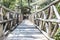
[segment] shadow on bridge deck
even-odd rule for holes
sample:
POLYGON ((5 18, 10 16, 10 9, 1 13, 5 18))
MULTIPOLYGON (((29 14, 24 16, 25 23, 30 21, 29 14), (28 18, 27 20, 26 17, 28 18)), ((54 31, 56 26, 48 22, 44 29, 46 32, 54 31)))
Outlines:
POLYGON ((9 36, 5 39, 3 40, 47 40, 47 38, 34 26, 36 25, 32 25, 34 24, 29 21, 30 20, 25 20, 19 25, 18 25, 16 29, 8 35, 9 36))

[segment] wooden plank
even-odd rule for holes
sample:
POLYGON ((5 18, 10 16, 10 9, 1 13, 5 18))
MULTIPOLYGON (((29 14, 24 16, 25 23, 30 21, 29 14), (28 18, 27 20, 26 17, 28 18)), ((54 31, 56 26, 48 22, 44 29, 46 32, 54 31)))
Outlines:
POLYGON ((47 22, 51 22, 60 24, 60 20, 58 19, 47 19, 37 18, 34 20, 38 20, 36 19, 47 22))
POLYGON ((48 40, 39 30, 35 27, 36 26, 32 24, 34 23, 32 23, 28 20, 24 20, 18 27, 17 25, 17 28, 7 36, 6 40, 48 40))

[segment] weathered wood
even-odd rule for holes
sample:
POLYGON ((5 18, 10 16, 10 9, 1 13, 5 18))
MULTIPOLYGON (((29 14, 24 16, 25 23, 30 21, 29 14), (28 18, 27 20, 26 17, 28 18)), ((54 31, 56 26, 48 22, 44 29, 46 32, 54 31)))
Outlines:
POLYGON ((46 19, 46 15, 44 11, 42 11, 44 19, 46 19))
POLYGON ((8 23, 6 23, 4 27, 3 33, 4 31, 4 34, 7 28, 8 23))
POLYGON ((36 25, 38 25, 38 20, 36 20, 36 25))
POLYGON ((15 19, 8 19, 10 20, 6 20, 0 21, 0 24, 6 23, 12 21, 17 20, 15 19))
POLYGON ((11 21, 11 29, 13 26, 13 21, 11 21))
POLYGON ((51 6, 55 4, 60 2, 59 0, 56 0, 54 1, 45 7, 41 9, 36 11, 37 12, 33 11, 34 12, 31 12, 35 14, 45 10, 51 6))
MULTIPOLYGON (((49 27, 48 28, 48 36, 51 37, 52 30, 53 26, 52 28, 52 22, 48 22, 49 27)), ((50 5, 48 16, 49 14, 48 19, 52 19, 53 13, 52 5, 51 7, 50 5)))
MULTIPOLYGON (((19 23, 19 16, 20 15, 19 12, 17 12, 5 7, 6 6, 0 5, 0 38, 2 35, 6 35, 9 32, 14 29, 17 25, 15 25, 19 23), (4 12, 6 10, 6 12, 4 12), (4 15, 3 15, 4 14, 4 15), (19 14, 19 15, 18 15, 19 14), (4 19, 5 18, 5 19, 4 19)), ((23 15, 21 15, 21 17, 20 17, 21 19, 20 19, 22 21, 23 20, 23 15)), ((5 39, 4 40, 5 40, 5 39)))
POLYGON ((33 23, 28 20, 23 20, 23 22, 19 25, 17 27, 14 31, 7 36, 6 40, 49 40, 37 29, 33 23), (12 35, 12 36, 11 37, 11 35, 12 35))
MULTIPOLYGON (((3 36, 3 24, 0 24, 0 37, 3 36)), ((3 13, 2 12, 3 8, 0 8, 0 21, 3 21, 3 13)))
POLYGON ((51 34, 51 36, 52 38, 55 34, 59 26, 58 23, 57 23, 54 28, 54 29, 51 34))
POLYGON ((50 5, 50 9, 49 12, 50 10, 49 15, 49 19, 52 19, 53 13, 53 7, 51 6, 50 5))
POLYGON ((31 22, 35 23, 34 22, 34 15, 31 15, 31 22))
POLYGON ((48 37, 48 31, 49 33, 48 29, 49 30, 48 24, 49 23, 45 22, 45 26, 46 30, 45 30, 47 34, 48 37))
POLYGON ((38 20, 36 19, 47 22, 51 22, 60 24, 60 20, 58 19, 47 19, 37 18, 34 20, 38 20))
POLYGON ((0 6, 1 7, 6 10, 13 13, 15 13, 13 12, 18 13, 20 12, 16 12, 8 8, 6 8, 6 7, 2 5, 3 6, 0 6))
POLYGON ((60 19, 60 16, 55 6, 53 4, 53 7, 55 14, 58 19, 60 19))
MULTIPOLYGON (((38 30, 39 30, 43 33, 46 38, 48 38, 48 40, 54 40, 54 39, 49 37, 47 34, 48 33, 44 31, 42 30, 41 30, 40 26, 35 25, 35 24, 33 25, 37 26, 38 30)), ((46 24, 46 23, 45 22, 45 24, 46 24)), ((46 25, 46 27, 47 27, 47 26, 46 25)))
POLYGON ((30 6, 33 6, 38 4, 38 3, 41 4, 42 4, 48 1, 49 0, 39 0, 35 2, 30 4, 30 6), (40 2, 41 3, 39 3, 39 2, 40 2))
POLYGON ((41 22, 41 30, 43 30, 44 29, 43 22, 42 20, 41 22))
POLYGON ((47 24, 49 25, 48 30, 48 36, 51 37, 52 27, 52 23, 50 22, 47 24))
POLYGON ((3 26, 4 25, 0 24, 0 37, 4 36, 3 35, 3 26))
POLYGON ((19 23, 21 23, 21 15, 19 13, 19 23))
MULTIPOLYGON (((55 6, 54 5, 60 2, 60 0, 56 0, 54 1, 45 7, 39 10, 32 12, 33 14, 31 14, 33 16, 33 15, 36 15, 36 17, 34 18, 35 22, 39 21, 39 24, 41 24, 39 25, 39 29, 43 30, 43 31, 46 31, 46 32, 49 35, 49 37, 53 37, 57 30, 58 28, 57 26, 60 24, 60 18, 59 17, 60 17, 59 13, 58 12, 55 6), (53 19, 54 14, 53 13, 55 13, 57 19, 56 19, 55 18, 53 19), (45 11, 48 11, 48 13, 46 14, 45 11), (57 25, 53 24, 53 23, 56 23, 57 25), (52 26, 55 25, 55 27, 52 26), (39 14, 41 14, 39 15, 39 14)), ((32 17, 33 18, 33 17, 32 17)), ((33 19, 32 19, 33 20, 33 19)), ((38 23, 37 23, 38 24, 38 23)))

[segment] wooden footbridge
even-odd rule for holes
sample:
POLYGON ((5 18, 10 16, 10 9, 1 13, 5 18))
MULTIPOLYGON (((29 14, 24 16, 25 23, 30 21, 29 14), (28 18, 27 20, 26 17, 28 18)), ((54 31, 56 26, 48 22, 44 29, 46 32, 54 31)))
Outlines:
MULTIPOLYGON (((29 15, 28 18, 28 19, 23 20, 23 15, 21 13, 14 11, 11 10, 2 5, 0 5, 0 40, 54 40, 53 37, 55 34, 60 25, 60 16, 58 11, 57 10, 56 6, 54 6, 60 2, 60 0, 55 0, 57 1, 54 1, 48 5, 41 9, 36 11, 30 12, 33 13, 29 15), (3 17, 3 11, 6 10, 7 11, 4 15, 3 17)), ((31 6, 36 5, 36 3, 34 4, 31 6)))

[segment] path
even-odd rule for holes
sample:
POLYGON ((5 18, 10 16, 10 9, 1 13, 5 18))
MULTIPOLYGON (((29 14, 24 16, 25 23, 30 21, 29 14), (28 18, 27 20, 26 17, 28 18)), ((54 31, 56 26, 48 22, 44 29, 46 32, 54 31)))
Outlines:
POLYGON ((6 40, 47 40, 47 38, 32 24, 34 23, 32 23, 28 20, 24 20, 13 32, 9 34, 6 40))

